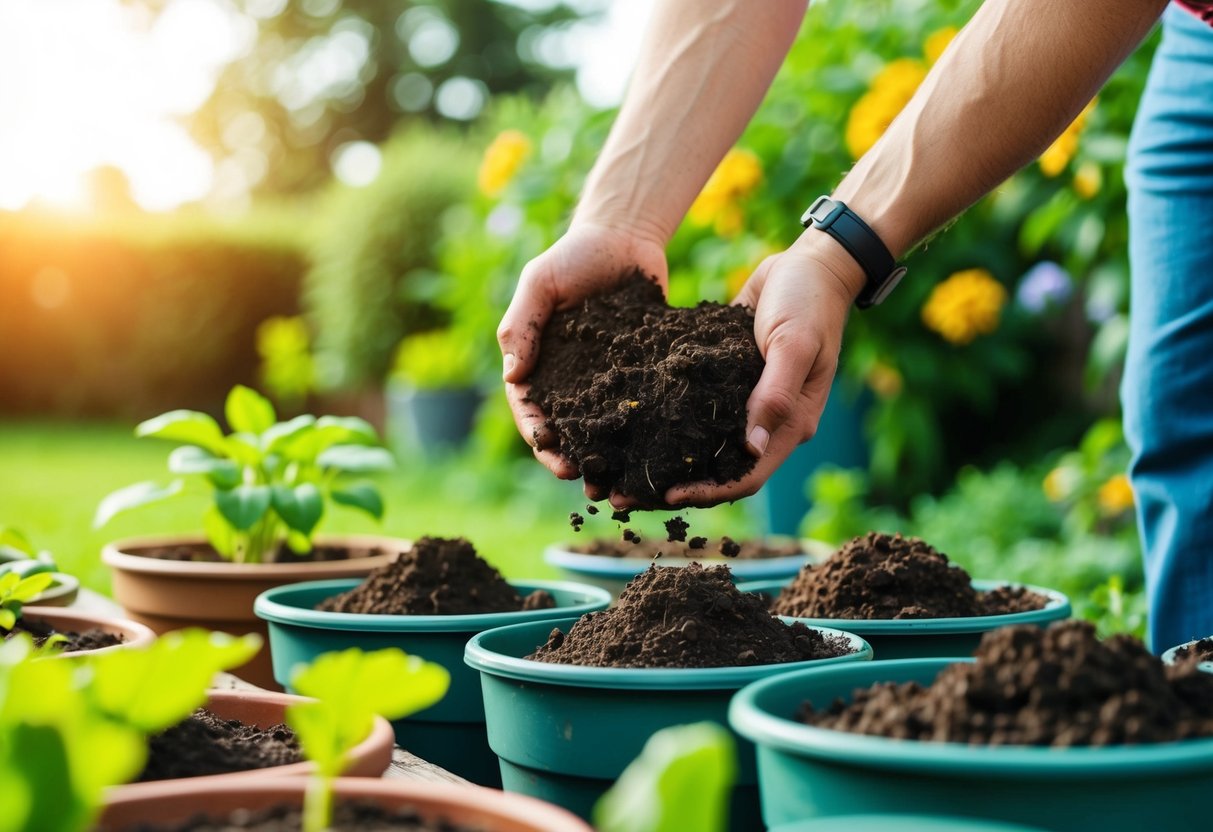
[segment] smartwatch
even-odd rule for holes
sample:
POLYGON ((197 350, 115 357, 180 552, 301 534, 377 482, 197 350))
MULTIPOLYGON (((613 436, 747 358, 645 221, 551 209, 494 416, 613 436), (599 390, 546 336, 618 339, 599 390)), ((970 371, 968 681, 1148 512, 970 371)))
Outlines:
POLYGON ((839 242, 851 255, 862 268, 866 276, 866 284, 854 302, 861 309, 869 308, 882 302, 906 274, 906 267, 897 265, 894 257, 876 233, 844 203, 824 195, 817 198, 801 218, 802 225, 823 231, 839 242))

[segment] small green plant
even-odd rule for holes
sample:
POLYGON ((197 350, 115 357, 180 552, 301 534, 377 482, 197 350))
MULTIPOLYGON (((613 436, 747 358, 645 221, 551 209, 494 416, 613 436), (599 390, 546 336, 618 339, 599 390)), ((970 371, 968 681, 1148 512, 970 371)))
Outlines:
POLYGON ((715 723, 703 722, 663 729, 650 738, 639 756, 627 767, 614 785, 598 802, 594 810, 594 826, 600 832, 680 832, 693 829, 699 832, 723 832, 728 828, 729 794, 736 777, 735 745, 729 732, 715 723))
POLYGON ((392 376, 417 389, 432 390, 469 387, 475 380, 477 362, 474 341, 454 328, 426 332, 408 336, 401 341, 396 352, 392 376))
POLYGON ((37 550, 24 534, 15 528, 0 526, 0 574, 13 573, 25 577, 36 574, 57 571, 57 566, 49 551, 37 550))
POLYGON ((196 411, 174 410, 139 424, 135 432, 138 437, 154 437, 182 444, 169 454, 168 470, 183 476, 163 486, 154 482, 139 482, 105 496, 97 510, 93 525, 99 528, 120 512, 183 495, 190 476, 211 492, 213 499, 202 520, 208 539, 220 556, 242 563, 259 563, 276 558, 284 545, 297 554, 310 552, 315 531, 324 514, 327 500, 358 509, 380 520, 384 504, 378 488, 369 481, 341 482, 344 475, 386 470, 395 464, 391 454, 381 446, 375 428, 359 418, 302 415, 280 423, 271 402, 248 387, 236 386, 228 395, 224 414, 233 432, 225 435, 213 417, 196 411))
POLYGON ((437 703, 446 693, 450 680, 448 671, 441 666, 392 648, 368 653, 353 648, 340 652, 322 654, 310 665, 298 668, 292 676, 292 689, 316 700, 289 706, 286 715, 287 722, 297 735, 305 755, 316 765, 317 772, 307 786, 304 810, 304 832, 321 832, 329 827, 332 814, 332 782, 344 769, 350 750, 369 735, 376 714, 392 719, 399 719, 437 703))
POLYGON ((0 628, 6 631, 12 630, 21 616, 23 605, 33 599, 48 588, 53 582, 53 576, 45 572, 24 576, 11 572, 0 573, 0 628))

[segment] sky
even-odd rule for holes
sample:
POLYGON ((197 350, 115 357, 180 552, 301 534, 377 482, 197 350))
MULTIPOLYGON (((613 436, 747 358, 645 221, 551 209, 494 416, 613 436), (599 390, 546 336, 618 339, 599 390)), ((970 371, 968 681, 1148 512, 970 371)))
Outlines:
MULTIPOLYGON (((205 102, 222 67, 249 47, 255 34, 251 21, 232 10, 229 0, 171 0, 161 16, 151 19, 137 8, 112 0, 0 0, 0 210, 18 210, 34 202, 69 211, 88 207, 87 174, 100 166, 115 165, 127 175, 135 201, 145 210, 162 211, 208 196, 219 183, 211 158, 177 121, 205 102)), ((581 24, 550 45, 554 58, 577 67, 578 87, 592 104, 611 105, 620 99, 634 61, 649 2, 645 0, 610 0, 605 18, 593 24, 581 24)), ((365 173, 368 147, 358 145, 364 164, 337 167, 365 173)), ((548 0, 514 0, 521 5, 542 5, 548 0)))

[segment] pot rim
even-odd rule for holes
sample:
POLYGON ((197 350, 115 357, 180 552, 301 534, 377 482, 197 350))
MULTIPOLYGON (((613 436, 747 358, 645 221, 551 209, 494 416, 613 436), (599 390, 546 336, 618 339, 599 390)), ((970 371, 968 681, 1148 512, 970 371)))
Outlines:
POLYGON ((290 603, 291 597, 321 591, 327 592, 326 597, 355 587, 363 582, 362 577, 321 581, 311 581, 279 586, 263 592, 255 599, 253 609, 258 618, 275 623, 329 630, 369 632, 478 632, 514 623, 543 621, 605 609, 612 599, 609 591, 592 585, 563 581, 507 581, 524 595, 536 590, 559 591, 582 594, 590 600, 550 609, 475 614, 433 615, 363 614, 320 611, 290 603))
MULTIPOLYGON (((1165 663, 1169 665, 1173 665, 1177 663, 1176 653, 1183 648, 1189 648, 1208 637, 1202 637, 1185 642, 1174 646, 1163 652, 1160 658, 1165 663)), ((1213 673, 1213 659, 1206 659, 1197 663, 1197 668, 1205 672, 1213 673)))
POLYGON ((206 542, 205 536, 197 533, 141 536, 124 538, 107 543, 103 548, 101 558, 106 565, 116 570, 146 574, 185 576, 193 578, 240 580, 252 577, 261 579, 287 577, 303 571, 311 575, 322 575, 328 572, 347 571, 352 563, 385 563, 413 546, 412 540, 372 534, 321 534, 314 539, 320 545, 345 545, 388 548, 392 550, 384 555, 351 560, 283 563, 249 563, 172 561, 132 554, 127 550, 170 545, 192 545, 206 542))
MULTIPOLYGON (((773 674, 837 664, 870 661, 874 652, 864 639, 852 633, 825 627, 813 627, 824 634, 845 636, 856 651, 836 657, 778 664, 708 668, 631 668, 597 667, 540 662, 498 652, 492 648, 492 643, 503 636, 523 633, 528 629, 540 634, 541 627, 565 629, 578 619, 566 618, 502 627, 476 634, 465 647, 465 663, 482 673, 514 680, 574 687, 640 690, 736 690, 758 679, 769 677, 773 674)), ((535 645, 542 644, 546 637, 541 635, 535 645)))
MULTIPOLYGON (((88 650, 58 653, 51 657, 57 659, 97 655, 137 647, 144 647, 155 641, 156 635, 149 627, 138 622, 117 616, 91 613, 60 606, 32 604, 22 607, 22 617, 28 617, 40 620, 70 622, 70 626, 85 629, 90 626, 119 632, 127 639, 121 643, 107 647, 88 650)), ((62 629, 61 625, 54 625, 58 629, 62 629)))
POLYGON ((729 706, 729 724, 736 732, 762 747, 804 758, 871 769, 951 776, 969 779, 984 776, 1024 779, 1089 779, 1115 775, 1138 778, 1148 771, 1151 778, 1195 771, 1213 771, 1213 738, 1145 745, 1066 748, 1023 746, 974 746, 962 743, 903 740, 858 734, 807 725, 768 710, 763 700, 775 692, 810 681, 817 683, 837 678, 838 684, 850 690, 878 682, 902 682, 923 670, 939 672, 952 663, 975 663, 975 659, 892 659, 865 666, 832 667, 786 673, 750 684, 735 695, 729 706))

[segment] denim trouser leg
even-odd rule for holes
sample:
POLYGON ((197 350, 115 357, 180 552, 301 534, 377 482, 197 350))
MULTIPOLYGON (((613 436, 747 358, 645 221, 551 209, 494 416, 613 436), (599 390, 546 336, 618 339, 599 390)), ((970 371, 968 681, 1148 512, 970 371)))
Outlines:
POLYGON ((1131 332, 1122 393, 1126 434, 1133 456, 1131 472, 1144 551, 1150 610, 1150 645, 1155 652, 1192 638, 1213 635, 1213 28, 1173 6, 1164 16, 1164 34, 1133 129, 1126 177, 1129 187, 1131 286, 1131 332))

